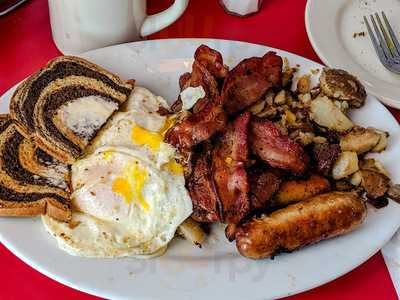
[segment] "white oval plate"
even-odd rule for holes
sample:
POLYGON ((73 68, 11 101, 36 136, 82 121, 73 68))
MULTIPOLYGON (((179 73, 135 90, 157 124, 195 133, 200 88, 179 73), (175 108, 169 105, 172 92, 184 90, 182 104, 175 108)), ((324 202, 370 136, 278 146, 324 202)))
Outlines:
MULTIPOLYGON (((106 298, 119 299, 211 299, 267 299, 281 297, 301 292, 323 284, 340 276, 358 266, 379 250, 392 236, 400 224, 400 206, 391 201, 388 207, 380 210, 370 208, 368 218, 362 227, 350 234, 314 245, 293 253, 280 255, 273 260, 268 259, 256 261, 243 258, 237 252, 233 243, 229 243, 223 235, 223 227, 219 225, 202 249, 194 247, 187 242, 179 239, 175 239, 164 256, 150 260, 124 259, 88 259, 70 256, 58 249, 55 241, 44 229, 39 219, 0 218, 0 240, 15 254, 35 269, 60 282, 77 289, 106 298)), ((126 78, 135 78, 138 84, 149 88, 155 93, 163 96, 170 101, 174 100, 178 92, 178 76, 191 69, 192 58, 196 48, 203 43, 215 48, 221 52, 227 64, 233 66, 246 57, 263 55, 266 51, 273 50, 288 58, 291 64, 300 64, 302 72, 307 72, 311 69, 322 68, 319 64, 293 54, 259 45, 230 41, 206 39, 179 39, 140 42, 109 47, 86 53, 84 57, 126 78)), ((358 124, 375 126, 391 133, 390 143, 387 151, 380 155, 381 160, 391 173, 394 181, 400 182, 400 168, 396 168, 400 155, 400 130, 396 121, 383 105, 369 95, 366 105, 361 109, 354 112, 353 118, 358 124)), ((7 112, 7 106, 14 87, 4 95, 0 101, 1 111, 7 112)))
POLYGON ((335 67, 344 68, 355 75, 360 78, 369 93, 376 96, 384 103, 390 106, 400 109, 400 75, 388 71, 380 62, 373 48, 365 25, 363 19, 364 14, 369 18, 369 15, 384 10, 396 34, 400 39, 400 1, 396 0, 323 0, 308 0, 305 15, 305 20, 308 36, 314 49, 322 61, 327 65, 331 67, 335 67), (353 37, 353 33, 365 32, 365 36, 353 37))

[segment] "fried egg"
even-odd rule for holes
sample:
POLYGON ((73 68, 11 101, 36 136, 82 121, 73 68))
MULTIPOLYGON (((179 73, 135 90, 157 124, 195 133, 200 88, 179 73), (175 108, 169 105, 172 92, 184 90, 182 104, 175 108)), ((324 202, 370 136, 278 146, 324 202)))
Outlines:
POLYGON ((192 203, 185 186, 182 166, 178 163, 176 149, 163 141, 164 134, 174 121, 171 117, 161 116, 158 112, 160 106, 166 108, 168 104, 160 97, 156 97, 147 89, 136 87, 122 111, 116 113, 99 134, 88 149, 88 154, 71 166, 72 199, 73 213, 70 224, 59 222, 44 215, 42 219, 48 231, 56 237, 60 248, 74 255, 90 257, 120 257, 129 256, 145 258, 161 255, 174 236, 178 226, 192 214, 192 203))

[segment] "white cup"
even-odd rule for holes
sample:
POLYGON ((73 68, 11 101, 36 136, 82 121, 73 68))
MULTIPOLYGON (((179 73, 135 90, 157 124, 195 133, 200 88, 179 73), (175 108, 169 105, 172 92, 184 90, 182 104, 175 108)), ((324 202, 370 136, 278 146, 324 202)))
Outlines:
POLYGON ((110 45, 134 41, 158 31, 170 25, 182 15, 186 8, 189 0, 175 0, 173 4, 167 9, 157 14, 148 16, 146 13, 146 0, 48 0, 52 33, 55 44, 60 51, 65 54, 76 54, 110 45))

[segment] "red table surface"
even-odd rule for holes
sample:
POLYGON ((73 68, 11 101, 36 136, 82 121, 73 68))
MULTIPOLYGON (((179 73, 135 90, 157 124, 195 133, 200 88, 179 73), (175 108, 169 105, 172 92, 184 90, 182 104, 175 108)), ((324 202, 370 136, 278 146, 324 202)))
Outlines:
MULTIPOLYGON (((312 48, 307 36, 304 24, 304 15, 306 0, 265 0, 260 12, 247 18, 240 18, 226 14, 216 0, 205 1, 191 0, 187 11, 177 22, 160 32, 151 36, 150 39, 196 37, 217 38, 239 40, 266 45, 289 51, 316 61, 320 61, 312 48)), ((46 0, 31 0, 20 8, 4 17, 0 17, 0 95, 43 65, 50 59, 60 54, 52 41, 46 0)), ((289 298, 298 300, 305 299, 398 299, 382 256, 379 252, 359 267, 338 279, 323 286, 289 298)), ((96 299, 94 297, 67 287, 50 279, 31 268, 16 257, 0 244, 0 263, 2 271, 0 271, 0 299, 96 299)), ((168 6, 173 1, 167 0, 158 1, 154 0, 148 3, 149 13, 154 13, 168 6)), ((390 109, 399 121, 400 111, 390 109)))

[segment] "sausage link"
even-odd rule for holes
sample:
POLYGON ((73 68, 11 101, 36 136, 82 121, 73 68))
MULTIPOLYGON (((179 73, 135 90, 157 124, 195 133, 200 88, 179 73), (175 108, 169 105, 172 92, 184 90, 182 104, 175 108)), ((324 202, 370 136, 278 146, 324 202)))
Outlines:
POLYGON ((366 207, 364 203, 355 193, 347 192, 332 192, 313 197, 308 200, 288 206, 274 212, 270 215, 253 219, 239 226, 236 232, 236 245, 240 253, 244 256, 249 258, 258 259, 269 257, 283 251, 292 251, 306 245, 311 244, 349 232, 362 223, 366 216, 366 207))
POLYGON ((283 182, 280 187, 277 193, 274 197, 272 201, 272 206, 282 206, 302 201, 310 198, 317 195, 328 192, 331 190, 329 181, 324 177, 317 175, 312 175, 311 177, 305 180, 292 180, 283 182))

